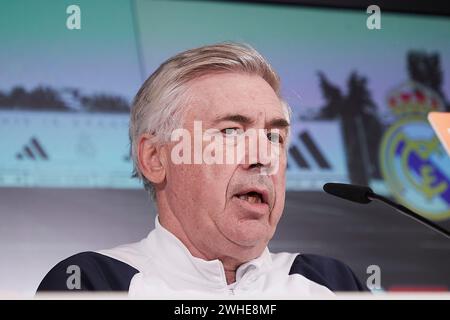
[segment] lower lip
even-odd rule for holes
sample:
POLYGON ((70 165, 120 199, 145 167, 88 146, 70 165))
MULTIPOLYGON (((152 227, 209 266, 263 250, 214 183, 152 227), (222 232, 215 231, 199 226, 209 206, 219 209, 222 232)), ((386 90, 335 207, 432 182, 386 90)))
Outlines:
POLYGON ((243 200, 236 196, 232 197, 237 201, 240 206, 249 211, 257 213, 261 215, 264 215, 268 213, 269 212, 269 208, 268 204, 264 203, 251 203, 245 200, 243 200))

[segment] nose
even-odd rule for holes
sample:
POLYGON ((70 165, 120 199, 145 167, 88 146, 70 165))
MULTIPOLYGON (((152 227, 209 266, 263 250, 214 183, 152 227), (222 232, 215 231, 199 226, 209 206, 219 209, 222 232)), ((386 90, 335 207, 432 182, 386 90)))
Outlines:
POLYGON ((270 141, 267 136, 267 130, 260 129, 255 131, 257 132, 253 134, 248 134, 245 145, 245 160, 243 164, 243 168, 247 170, 253 170, 261 172, 267 172, 272 170, 277 167, 279 151, 274 149, 279 148, 270 141))

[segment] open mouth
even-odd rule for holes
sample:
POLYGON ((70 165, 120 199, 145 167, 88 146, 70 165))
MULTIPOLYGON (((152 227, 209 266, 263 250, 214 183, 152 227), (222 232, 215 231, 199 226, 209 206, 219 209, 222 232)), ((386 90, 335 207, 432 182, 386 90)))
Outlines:
POLYGON ((247 189, 242 191, 235 195, 236 198, 250 204, 255 205, 269 205, 269 199, 268 192, 262 189, 258 189, 252 188, 251 189, 247 189))
POLYGON ((244 194, 236 195, 239 199, 246 201, 253 204, 256 203, 264 203, 264 202, 262 194, 259 193, 254 191, 249 192, 244 194))

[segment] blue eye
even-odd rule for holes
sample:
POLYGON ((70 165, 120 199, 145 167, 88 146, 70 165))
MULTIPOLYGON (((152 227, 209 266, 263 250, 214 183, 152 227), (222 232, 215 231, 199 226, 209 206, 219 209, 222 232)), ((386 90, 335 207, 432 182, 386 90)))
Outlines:
POLYGON ((268 132, 267 134, 268 140, 274 143, 283 143, 283 137, 278 133, 272 132, 268 132))
POLYGON ((225 134, 227 136, 234 136, 239 135, 243 133, 243 130, 239 128, 227 128, 220 131, 225 134))

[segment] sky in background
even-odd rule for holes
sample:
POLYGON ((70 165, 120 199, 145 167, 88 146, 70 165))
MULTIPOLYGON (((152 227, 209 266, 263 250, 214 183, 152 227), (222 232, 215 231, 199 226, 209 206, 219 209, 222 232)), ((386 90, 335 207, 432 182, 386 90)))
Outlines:
POLYGON ((241 4, 220 2, 216 3, 201 1, 155 1, 137 0, 137 13, 146 73, 150 73, 169 56, 186 49, 206 44, 224 41, 236 41, 249 43, 267 57, 279 73, 283 82, 284 95, 295 109, 301 108, 316 107, 323 103, 317 75, 317 71, 323 71, 333 83, 343 87, 351 71, 355 70, 369 79, 369 88, 378 106, 384 107, 387 92, 407 80, 406 54, 409 49, 423 50, 440 53, 445 82, 444 92, 450 97, 450 19, 436 17, 382 13, 382 30, 368 30, 366 26, 367 13, 363 11, 322 9, 287 6, 241 4))
POLYGON ((316 72, 323 71, 331 81, 343 87, 351 71, 355 70, 369 79, 369 87, 377 104, 384 107, 386 93, 407 79, 406 66, 406 54, 409 49, 415 49, 439 52, 444 72, 444 92, 450 97, 450 19, 438 17, 382 13, 382 30, 367 30, 366 25, 367 13, 363 11, 322 9, 287 6, 241 4, 221 2, 189 1, 115 0, 77 1, 82 13, 82 30, 67 30, 66 25, 67 14, 65 10, 73 1, 60 0, 22 1, 5 1, 0 12, 0 39, 2 46, 0 53, 0 89, 4 90, 18 84, 31 88, 40 84, 61 87, 67 86, 80 88, 89 93, 104 92, 119 94, 131 99, 141 84, 143 75, 148 76, 161 62, 179 51, 201 45, 229 40, 247 42, 262 52, 271 62, 280 74, 283 81, 284 94, 295 109, 319 106, 323 102, 316 72), (144 63, 144 70, 139 70, 139 53, 135 37, 139 37, 144 63), (134 21, 138 25, 138 35, 134 31, 134 21), (133 7, 137 18, 133 21, 133 7))
POLYGON ((132 8, 129 0, 98 0, 94 1, 86 0, 75 1, 81 8, 81 30, 69 30, 66 26, 67 13, 66 8, 75 2, 63 0, 18 1, 4 1, 0 15, 0 90, 7 90, 18 84, 30 89, 42 84, 56 88, 73 87, 81 89, 87 93, 107 93, 121 95, 130 100, 138 89, 141 83, 135 34, 133 29, 132 8))

